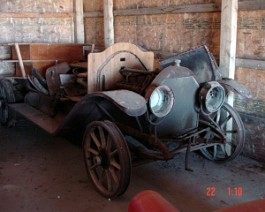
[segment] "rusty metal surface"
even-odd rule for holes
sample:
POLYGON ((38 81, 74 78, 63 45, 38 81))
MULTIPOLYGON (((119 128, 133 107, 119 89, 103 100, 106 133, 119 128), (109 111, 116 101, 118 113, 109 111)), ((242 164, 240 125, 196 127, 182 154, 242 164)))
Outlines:
POLYGON ((172 90, 174 97, 174 104, 172 109, 168 115, 164 117, 160 124, 157 127, 157 132, 159 136, 176 136, 180 135, 197 127, 198 125, 198 111, 196 111, 196 95, 199 85, 195 79, 193 73, 188 69, 184 67, 180 67, 176 66, 169 66, 159 73, 147 90, 147 97, 149 92, 148 90, 154 86, 162 85, 166 85, 172 90))
POLYGON ((70 70, 70 66, 66 63, 59 63, 61 64, 56 64, 56 65, 51 67, 47 69, 46 73, 46 77, 49 93, 49 95, 53 96, 57 93, 60 88, 60 79, 59 75, 61 74, 65 74, 66 73, 70 70))
POLYGON ((180 65, 188 68, 194 72, 196 80, 200 83, 201 83, 214 80, 219 80, 222 78, 218 67, 214 58, 205 45, 180 54, 169 58, 160 62, 160 66, 163 68, 168 67, 168 66, 174 64, 175 59, 181 60, 181 61, 180 65))

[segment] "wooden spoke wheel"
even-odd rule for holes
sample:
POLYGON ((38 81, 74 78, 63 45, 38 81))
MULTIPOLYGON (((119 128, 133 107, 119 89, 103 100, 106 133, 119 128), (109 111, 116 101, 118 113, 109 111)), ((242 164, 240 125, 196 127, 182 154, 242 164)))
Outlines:
MULTIPOLYGON (((212 143, 208 141, 211 140, 217 142, 220 140, 220 143, 214 144, 211 146, 200 149, 201 153, 208 159, 214 161, 226 161, 234 159, 238 155, 242 152, 245 140, 245 131, 243 123, 238 113, 229 105, 225 103, 212 117, 216 125, 218 125, 223 135, 221 136, 216 133, 216 127, 213 123, 209 122, 210 129, 205 134, 201 135, 201 139, 205 139, 205 143, 212 143)), ((207 127, 204 122, 200 122, 200 128, 207 127)))
POLYGON ((95 186, 100 193, 104 196, 112 199, 121 195, 125 192, 128 186, 130 181, 131 171, 131 161, 130 152, 125 139, 123 135, 117 126, 113 123, 109 121, 95 121, 88 126, 84 136, 83 145, 84 158, 87 171, 91 178, 95 186))

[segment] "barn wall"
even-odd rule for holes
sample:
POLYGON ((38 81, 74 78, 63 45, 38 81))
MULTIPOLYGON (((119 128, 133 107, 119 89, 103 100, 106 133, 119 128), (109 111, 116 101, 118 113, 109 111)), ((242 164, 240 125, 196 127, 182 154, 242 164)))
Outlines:
POLYGON ((71 16, 49 17, 45 16, 46 13, 64 14, 73 12, 73 0, 57 0, 59 1, 45 0, 38 1, 30 0, 11 0, 9 1, 2 1, 0 9, 0 29, 1 32, 0 37, 1 43, 11 43, 16 42, 21 43, 34 42, 34 43, 38 42, 65 43, 73 42, 73 21, 71 16), (30 13, 39 13, 38 16, 33 18, 30 13))
MULTIPOLYGON (((235 104, 236 109, 241 112, 241 115, 244 121, 247 132, 247 140, 244 153, 258 160, 265 161, 265 89, 264 85, 265 81, 265 70, 257 66, 256 67, 250 68, 237 67, 236 72, 236 79, 250 88, 253 94, 253 99, 249 101, 245 101, 237 98, 235 104)), ((238 28, 237 57, 241 58, 265 61, 265 10, 257 10, 255 11, 239 11, 238 28)))
MULTIPOLYGON (((9 46, 5 45, 11 43, 72 43, 74 40, 73 9, 73 0, 43 0, 39 1, 31 0, 9 0, 7 1, 1 1, 0 14, 0 44, 1 42, 0 55, 0 59, 10 59, 10 51, 9 46)), ((14 63, 0 63, 0 74, 12 74, 14 71, 14 63)))
MULTIPOLYGON (((182 13, 180 14, 166 14, 148 15, 126 16, 115 16, 114 22, 115 42, 129 42, 137 44, 149 50, 168 52, 176 52, 176 53, 188 50, 193 47, 198 45, 205 44, 217 55, 219 51, 220 23, 220 13, 182 13)), ((213 3, 220 4, 220 0, 150 0, 144 1, 136 0, 132 1, 120 0, 114 0, 114 10, 145 8, 162 7, 182 5, 213 3)), ((85 20, 86 42, 98 45, 104 45, 104 38, 103 17, 87 17, 85 20)), ((98 0, 94 0, 90 1, 85 1, 85 12, 94 12, 103 11, 102 1, 98 4, 98 0)))

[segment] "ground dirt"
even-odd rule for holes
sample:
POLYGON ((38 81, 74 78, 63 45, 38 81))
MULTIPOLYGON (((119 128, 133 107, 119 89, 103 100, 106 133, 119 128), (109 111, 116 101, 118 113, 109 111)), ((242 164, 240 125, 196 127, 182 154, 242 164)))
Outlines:
POLYGON ((208 161, 198 154, 190 153, 190 166, 194 172, 184 171, 184 155, 179 155, 173 160, 167 162, 163 161, 154 162, 139 166, 133 168, 130 184, 125 194, 117 199, 109 201, 98 194, 87 175, 84 167, 81 147, 70 142, 64 138, 58 137, 53 137, 23 118, 19 118, 14 128, 0 127, 0 211, 10 212, 17 211, 91 211, 127 211, 128 205, 133 196, 144 190, 153 190, 158 192, 181 211, 194 212, 199 211, 206 212, 260 198, 265 198, 265 164, 241 156, 230 162, 219 164, 208 161), (242 195, 227 195, 229 186, 232 190, 242 187, 242 195))

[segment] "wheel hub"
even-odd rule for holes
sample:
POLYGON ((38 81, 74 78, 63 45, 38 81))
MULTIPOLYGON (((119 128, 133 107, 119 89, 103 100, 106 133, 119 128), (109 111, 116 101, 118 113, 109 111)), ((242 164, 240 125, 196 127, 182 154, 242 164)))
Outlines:
POLYGON ((99 156, 100 154, 99 158, 100 156, 101 165, 104 169, 108 169, 110 165, 110 160, 109 155, 105 149, 103 149, 102 151, 101 149, 99 156))

